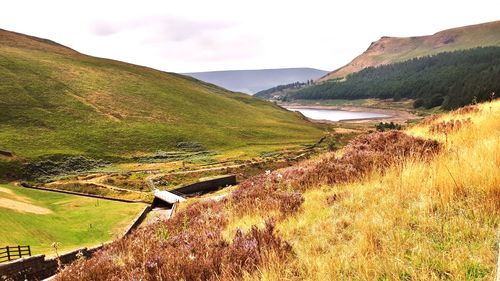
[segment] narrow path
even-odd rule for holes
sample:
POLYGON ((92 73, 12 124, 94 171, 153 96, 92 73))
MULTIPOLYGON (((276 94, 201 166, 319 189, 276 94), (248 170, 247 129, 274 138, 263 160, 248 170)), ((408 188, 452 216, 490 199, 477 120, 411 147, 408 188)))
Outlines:
POLYGON ((102 183, 101 180, 105 178, 108 175, 103 175, 101 176, 93 177, 89 179, 76 180, 64 181, 61 180, 52 182, 46 185, 46 186, 50 187, 51 186, 55 186, 65 184, 92 184, 100 187, 109 189, 122 192, 129 192, 141 194, 148 194, 148 192, 145 192, 128 189, 122 188, 107 184, 102 183))
POLYGON ((102 180, 106 178, 107 176, 108 175, 103 175, 103 176, 92 178, 86 181, 88 183, 95 184, 95 185, 114 190, 120 191, 133 192, 142 194, 146 194, 148 192, 145 192, 134 190, 122 188, 107 184, 102 183, 102 180))

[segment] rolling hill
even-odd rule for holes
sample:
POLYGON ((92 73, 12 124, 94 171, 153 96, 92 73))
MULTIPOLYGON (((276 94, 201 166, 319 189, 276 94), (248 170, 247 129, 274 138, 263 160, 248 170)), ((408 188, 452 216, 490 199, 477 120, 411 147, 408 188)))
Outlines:
POLYGON ((450 29, 438 32, 432 35, 406 38, 390 37, 385 36, 377 41, 372 43, 366 51, 344 66, 322 77, 319 81, 324 81, 332 79, 344 77, 349 74, 357 72, 368 67, 399 62, 419 57, 437 54, 442 52, 468 49, 477 47, 492 46, 500 46, 500 21, 486 23, 450 29))
POLYGON ((326 74, 326 71, 310 68, 285 68, 281 69, 270 69, 248 70, 217 71, 209 72, 204 72, 186 73, 184 74, 206 82, 211 83, 230 90, 250 94, 254 94, 258 92, 275 86, 297 82, 305 82, 308 80, 314 80, 326 74))
MULTIPOLYGON (((12 152, 16 159, 31 160, 55 156, 78 155, 108 159, 124 158, 139 154, 174 149, 179 142, 192 142, 200 144, 208 149, 223 150, 244 148, 249 144, 261 145, 259 149, 264 150, 272 145, 277 147, 286 144, 300 144, 321 137, 322 130, 294 114, 267 102, 242 94, 234 93, 210 84, 204 83, 193 78, 117 61, 89 56, 51 41, 0 29, 0 151, 12 152)), ((0 157, 0 177, 2 173, 2 164, 13 158, 10 153, 2 153, 0 157)))

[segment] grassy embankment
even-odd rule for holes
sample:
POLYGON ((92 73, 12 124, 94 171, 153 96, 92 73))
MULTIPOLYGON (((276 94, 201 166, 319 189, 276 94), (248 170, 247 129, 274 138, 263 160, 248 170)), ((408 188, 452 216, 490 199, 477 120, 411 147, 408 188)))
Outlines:
POLYGON ((56 255, 51 243, 57 242, 59 246, 58 253, 86 246, 95 246, 115 239, 120 236, 145 205, 137 203, 126 203, 82 197, 64 194, 22 188, 6 184, 0 184, 0 246, 12 245, 30 245, 34 254, 56 255))

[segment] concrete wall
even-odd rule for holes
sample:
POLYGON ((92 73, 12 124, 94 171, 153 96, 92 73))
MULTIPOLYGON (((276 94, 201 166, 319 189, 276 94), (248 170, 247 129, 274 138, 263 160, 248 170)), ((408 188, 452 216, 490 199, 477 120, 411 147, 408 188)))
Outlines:
POLYGON ((237 183, 235 175, 230 175, 228 176, 220 177, 215 179, 199 182, 172 190, 173 193, 177 192, 186 195, 201 193, 205 193, 218 190, 222 187, 233 185, 237 183))

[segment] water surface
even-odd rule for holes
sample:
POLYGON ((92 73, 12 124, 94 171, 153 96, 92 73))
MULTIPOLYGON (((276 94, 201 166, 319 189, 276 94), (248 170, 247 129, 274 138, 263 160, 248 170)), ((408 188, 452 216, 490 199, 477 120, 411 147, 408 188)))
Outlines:
POLYGON ((311 119, 318 120, 338 121, 347 120, 353 120, 364 119, 377 118, 388 117, 389 115, 382 114, 380 113, 356 111, 349 111, 329 109, 300 108, 287 108, 288 110, 293 111, 297 111, 301 113, 305 116, 311 119))

